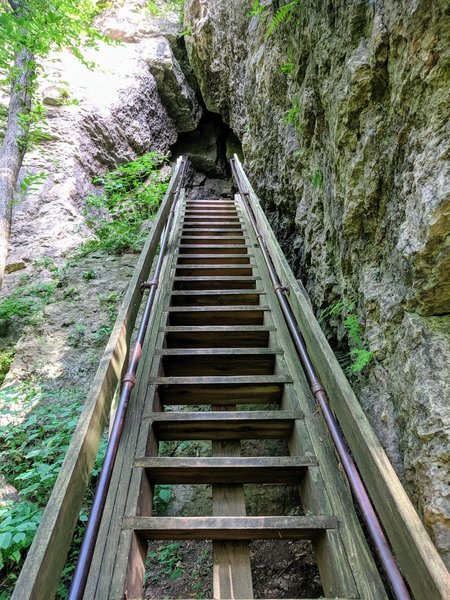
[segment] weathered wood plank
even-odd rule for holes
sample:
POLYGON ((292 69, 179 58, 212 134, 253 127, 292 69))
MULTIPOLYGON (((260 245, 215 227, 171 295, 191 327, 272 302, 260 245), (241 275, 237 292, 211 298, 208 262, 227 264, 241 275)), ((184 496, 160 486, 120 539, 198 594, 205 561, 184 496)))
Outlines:
POLYGON ((181 243, 179 246, 179 254, 204 254, 205 252, 209 253, 220 254, 237 254, 235 253, 248 254, 248 247, 244 245, 240 245, 232 244, 227 245, 212 243, 206 246, 205 245, 187 244, 181 243))
POLYGON ((238 348, 246 348, 267 347, 269 342, 270 333, 274 328, 257 325, 250 325, 228 326, 202 326, 198 327, 180 326, 173 326, 165 328, 166 334, 166 344, 168 349, 179 348, 216 348, 224 346, 238 348))
POLYGON ((225 245, 243 245, 243 246, 247 244, 247 240, 245 236, 216 236, 212 235, 203 237, 202 236, 186 235, 186 234, 182 236, 180 241, 182 245, 187 245, 208 246, 216 244, 225 245))
POLYGON ((211 383, 205 383, 205 377, 203 383, 195 383, 193 378, 188 378, 191 383, 182 383, 184 378, 161 378, 160 382, 169 382, 158 386, 158 394, 162 405, 207 405, 250 404, 264 404, 279 403, 283 394, 285 382, 291 382, 292 378, 276 377, 269 382, 266 377, 252 377, 253 381, 248 381, 248 378, 239 378, 241 382, 236 382, 236 377, 229 383, 220 383, 221 378, 207 378, 211 383))
MULTIPOLYGON (((248 541, 214 541, 213 546, 213 596, 219 598, 253 598, 253 593, 251 566, 248 541)), ((246 516, 246 511, 244 489, 242 485, 213 485, 212 489, 213 511, 213 516, 246 516)), ((241 451, 240 442, 213 440, 212 445, 213 456, 239 457, 241 451)), ((217 407, 212 410, 218 411, 226 407, 217 407)), ((234 410, 235 406, 230 406, 228 410, 234 410)))
MULTIPOLYGON (((18 579, 12 598, 16 600, 53 598, 65 561, 89 479, 116 387, 126 368, 130 338, 141 300, 140 281, 148 277, 158 245, 160 235, 173 202, 173 193, 169 191, 164 198, 151 232, 137 263, 135 270, 95 377, 68 451, 27 558, 18 579)), ((175 190, 181 173, 181 161, 178 161, 168 190, 175 190)))
POLYGON ((197 231, 222 231, 232 233, 236 231, 243 231, 245 228, 241 220, 232 220, 228 219, 224 220, 215 220, 204 221, 197 220, 199 221, 188 220, 183 223, 183 232, 190 231, 188 232, 197 231))
POLYGON ((281 355, 285 352, 280 348, 260 348, 256 349, 250 348, 238 348, 219 347, 221 348, 205 349, 201 348, 183 349, 169 349, 165 348, 156 350, 155 354, 169 357, 173 356, 186 357, 206 357, 206 356, 214 358, 219 357, 231 356, 240 358, 244 358, 248 356, 252 361, 254 356, 255 357, 266 355, 281 355))
POLYGON ((206 276, 213 277, 226 275, 227 276, 251 276, 253 273, 253 269, 254 265, 250 264, 246 265, 210 265, 206 264, 202 266, 198 265, 177 265, 175 270, 176 276, 206 276))
POLYGON ((235 238, 240 238, 244 237, 245 231, 241 228, 236 228, 232 229, 216 227, 207 228, 203 227, 195 228, 183 228, 181 235, 183 240, 187 237, 204 238, 209 238, 213 237, 218 239, 234 237, 235 238))
POLYGON ((265 232, 265 240, 271 257, 282 281, 290 290, 289 301, 300 326, 311 357, 328 395, 331 406, 338 419, 365 483, 380 517, 402 571, 415 597, 432 600, 446 598, 450 589, 450 575, 426 531, 374 432, 323 333, 313 313, 308 296, 300 282, 296 280, 283 254, 237 157, 235 157, 237 169, 249 192, 249 199, 260 230, 265 232))
POLYGON ((253 484, 298 484, 310 463, 300 464, 300 460, 293 460, 289 457, 264 458, 255 459, 246 462, 244 458, 238 459, 234 458, 166 458, 139 458, 135 460, 134 465, 145 469, 148 480, 155 484, 214 484, 218 485, 253 484), (281 458, 287 459, 282 461, 281 458))
POLYGON ((203 264, 205 260, 210 264, 248 264, 253 254, 248 254, 244 255, 240 254, 231 254, 224 256, 213 254, 206 254, 199 255, 197 254, 191 255, 179 255, 178 258, 177 264, 203 264))
MULTIPOLYGON (((215 418, 213 413, 209 414, 204 412, 186 413, 179 413, 188 417, 160 419, 154 419, 153 415, 145 415, 149 420, 153 420, 153 432, 158 440, 232 440, 255 439, 288 439, 292 431, 296 419, 301 419, 304 415, 299 411, 292 412, 282 411, 278 417, 275 411, 251 411, 246 413, 242 410, 242 414, 230 412, 230 416, 224 416, 215 418)), ((168 415, 177 413, 162 413, 168 415)), ((212 395, 209 402, 213 402, 212 395)))
POLYGON ((268 517, 216 516, 212 517, 128 517, 123 519, 122 526, 124 530, 132 529, 148 539, 161 540, 176 540, 180 539, 203 540, 240 540, 263 539, 315 539, 329 529, 338 529, 338 523, 335 517, 325 516, 282 516, 268 517))
POLYGON ((198 290, 176 291, 172 294, 171 301, 171 306, 201 306, 205 307, 210 306, 225 306, 248 305, 258 306, 263 292, 260 290, 233 290, 229 289, 227 290, 221 290, 222 294, 217 294, 218 290, 198 290))
POLYGON ((223 354, 219 355, 203 355, 208 361, 203 360, 201 355, 185 356, 174 355, 174 356, 162 356, 162 372, 167 376, 197 376, 201 377, 204 376, 225 375, 229 376, 240 375, 269 375, 274 373, 276 354, 246 355, 241 356, 237 355, 223 354))
POLYGON ((265 320, 265 313, 269 311, 268 307, 251 305, 250 307, 242 307, 237 305, 227 307, 221 306, 194 307, 196 306, 173 307, 168 313, 168 325, 196 325, 200 326, 219 325, 225 326, 228 325, 263 325, 265 320))

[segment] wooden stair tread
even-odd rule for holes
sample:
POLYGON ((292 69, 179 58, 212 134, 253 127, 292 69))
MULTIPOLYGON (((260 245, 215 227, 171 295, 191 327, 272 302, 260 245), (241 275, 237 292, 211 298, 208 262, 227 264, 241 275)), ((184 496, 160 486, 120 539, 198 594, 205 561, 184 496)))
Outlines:
POLYGON ((221 289, 201 290, 174 290, 171 292, 171 296, 211 296, 215 295, 217 296, 240 295, 250 294, 255 295, 264 295, 267 293, 261 289, 241 289, 232 289, 230 288, 225 290, 221 289))
POLYGON ((264 292, 259 289, 237 289, 227 288, 229 289, 213 290, 174 290, 171 295, 171 305, 174 306, 224 306, 247 305, 259 306, 259 303, 264 292))
POLYGON ((152 423, 154 433, 159 440, 220 440, 263 439, 288 439, 296 420, 304 418, 301 411, 220 411, 207 412, 198 411, 189 413, 181 412, 167 412, 146 414, 144 418, 152 423))
POLYGON ((181 243, 178 248, 179 248, 179 254, 191 253, 195 251, 195 250, 199 250, 198 254, 203 254, 206 249, 210 252, 216 250, 218 254, 222 254, 235 253, 239 251, 242 253, 247 254, 249 247, 244 245, 232 244, 217 244, 211 243, 207 245, 189 244, 181 243))
POLYGON ((238 264, 234 265, 229 265, 225 266, 219 265, 176 265, 175 272, 175 276, 191 276, 206 275, 212 278, 222 275, 223 276, 251 276, 253 273, 254 265, 248 264, 238 264))
POLYGON ((184 219, 183 228, 190 227, 209 230, 210 229, 216 229, 216 226, 222 229, 236 229, 236 231, 239 229, 245 229, 245 227, 239 227, 243 222, 240 217, 225 217, 222 219, 215 218, 208 221, 200 221, 193 217, 188 217, 184 219))
POLYGON ((193 422, 241 422, 248 421, 250 427, 252 421, 260 421, 265 422, 269 420, 273 422, 289 420, 292 421, 303 418, 303 413, 298 410, 294 410, 244 411, 237 410, 233 411, 194 411, 190 412, 178 411, 161 411, 148 413, 144 415, 145 419, 164 424, 188 421, 193 422))
POLYGON ((210 227, 208 228, 203 226, 193 227, 188 227, 187 229, 185 225, 181 232, 182 237, 219 237, 239 237, 243 236, 246 231, 243 227, 227 228, 229 227, 222 228, 218 226, 216 227, 210 227))
POLYGON ((208 269, 215 270, 224 270, 247 269, 251 269, 256 267, 255 262, 250 262, 245 264, 227 263, 216 264, 212 263, 204 262, 206 263, 192 265, 188 264, 182 264, 176 263, 176 270, 183 269, 187 269, 195 271, 208 269))
POLYGON ((211 325, 196 326, 180 325, 179 326, 173 325, 160 327, 159 331, 164 332, 184 332, 188 333, 195 332, 215 332, 219 333, 228 332, 265 332, 276 331, 276 326, 258 325, 217 325, 219 326, 211 325))
POLYGON ((224 382, 222 377, 182 378, 162 378, 158 380, 158 396, 163 406, 180 405, 221 405, 252 404, 265 404, 280 403, 285 385, 291 384, 292 379, 278 376, 238 377, 233 376, 225 378, 230 381, 224 382))
MULTIPOLYGON (((261 277, 257 275, 250 276, 220 276, 214 277, 213 284, 215 280, 216 281, 260 281, 261 277)), ((199 276, 176 276, 172 279, 175 281, 211 281, 211 277, 199 276)))
MULTIPOLYGON (((217 256, 217 254, 210 254, 204 253, 206 254, 195 254, 191 255, 187 254, 177 254, 178 260, 183 259, 192 259, 201 260, 208 259, 219 260, 234 259, 236 258, 241 259, 243 258, 242 254, 229 254, 225 257, 217 256)), ((245 258, 253 258, 255 254, 245 254, 245 258)))
POLYGON ((165 334, 167 348, 216 348, 221 346, 246 348, 265 347, 269 346, 269 337, 271 332, 276 331, 276 327, 269 327, 262 325, 206 325, 194 326, 172 325, 165 328, 160 328, 165 334))
POLYGON ((212 243, 217 243, 233 245, 244 245, 248 242, 248 238, 242 234, 242 236, 236 235, 226 235, 220 236, 214 235, 202 236, 198 236, 190 234, 183 234, 180 243, 186 245, 209 245, 212 243))
POLYGON ((189 377, 158 377, 150 379, 150 383, 155 383, 159 385, 175 384, 190 385, 194 384, 199 385, 222 384, 227 386, 236 385, 271 384, 275 383, 277 384, 292 383, 292 379, 290 376, 280 375, 252 376, 254 375, 245 375, 241 376, 235 376, 231 377, 215 376, 189 377))
POLYGON ((227 312, 265 312, 270 311, 270 307, 267 305, 223 305, 203 307, 203 306, 184 306, 172 306, 168 307, 166 312, 172 313, 191 312, 197 312, 201 313, 208 312, 214 313, 227 312))
POLYGON ((316 466, 317 462, 311 459, 296 457, 255 458, 239 457, 190 457, 140 457, 135 459, 134 466, 145 469, 148 480, 154 484, 232 484, 298 484, 309 467, 316 466))
POLYGON ((162 355, 163 357, 178 356, 186 357, 187 356, 208 356, 212 357, 221 356, 236 356, 240 357, 268 355, 281 355, 285 352, 280 348, 212 348, 172 349, 165 349, 155 350, 155 355, 162 355))
POLYGON ((332 516, 287 516, 256 517, 216 516, 214 517, 124 517, 122 524, 122 530, 132 529, 148 539, 161 540, 189 539, 198 540, 209 540, 294 539, 314 539, 328 530, 338 530, 338 523, 336 518, 332 516))

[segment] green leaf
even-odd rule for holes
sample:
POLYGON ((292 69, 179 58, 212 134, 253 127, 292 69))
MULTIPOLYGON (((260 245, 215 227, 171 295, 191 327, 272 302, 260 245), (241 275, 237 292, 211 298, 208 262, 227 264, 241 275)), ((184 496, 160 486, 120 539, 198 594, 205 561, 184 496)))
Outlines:
POLYGON ((8 549, 11 544, 13 536, 11 532, 3 532, 1 533, 0 534, 0 549, 4 549, 4 550, 8 549))
POLYGON ((169 501, 171 497, 171 491, 167 489, 161 489, 158 494, 160 499, 164 502, 169 502, 169 501))
POLYGON ((20 533, 15 534, 13 538, 13 542, 15 543, 19 543, 26 539, 26 534, 22 532, 18 532, 20 533))

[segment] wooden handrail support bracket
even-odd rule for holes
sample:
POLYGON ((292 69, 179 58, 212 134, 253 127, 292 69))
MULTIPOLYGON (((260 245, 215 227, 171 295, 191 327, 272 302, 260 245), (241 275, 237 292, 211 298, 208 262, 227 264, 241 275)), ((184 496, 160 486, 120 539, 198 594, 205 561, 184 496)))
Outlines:
POLYGON ((450 577, 446 568, 398 478, 385 452, 375 434, 361 406, 341 368, 312 310, 309 298, 303 286, 294 276, 265 216, 259 201, 244 171, 238 157, 234 154, 234 165, 246 191, 243 201, 248 200, 259 230, 266 233, 264 240, 280 280, 289 288, 289 302, 299 324, 311 358, 327 393, 332 408, 340 424, 368 491, 391 544, 399 565, 415 599, 419 600, 443 600, 450 597, 450 577))
POLYGON ((159 240, 172 205, 181 174, 181 157, 175 166, 169 186, 151 230, 137 263, 106 348, 95 376, 65 459, 49 500, 39 527, 15 587, 12 600, 48 600, 54 597, 65 562, 89 480, 116 389, 127 368, 130 340, 142 299, 141 283, 148 278, 157 251, 159 240))

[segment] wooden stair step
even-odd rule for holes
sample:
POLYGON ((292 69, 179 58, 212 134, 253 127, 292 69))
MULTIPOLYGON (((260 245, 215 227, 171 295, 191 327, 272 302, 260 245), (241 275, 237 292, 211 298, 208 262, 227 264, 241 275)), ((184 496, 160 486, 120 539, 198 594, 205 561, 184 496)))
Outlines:
POLYGON ((231 325, 218 326, 210 325, 208 326, 168 326, 159 329, 166 333, 165 338, 166 344, 168 348, 209 348, 225 346, 230 347, 252 348, 255 347, 267 347, 269 342, 270 332, 277 329, 272 327, 253 325, 231 325))
POLYGON ((183 234, 180 244, 185 245, 208 246, 217 243, 223 245, 245 245, 247 241, 246 236, 216 236, 212 235, 203 237, 204 236, 196 236, 183 234))
POLYGON ((195 200, 189 199, 186 202, 186 207, 193 208, 197 208, 203 206, 215 208, 220 207, 236 207, 237 205, 234 199, 223 198, 214 200, 204 199, 199 199, 195 200))
POLYGON ((140 535, 149 540, 224 540, 283 539, 315 539, 326 531, 338 529, 338 522, 335 516, 314 516, 238 517, 234 516, 220 517, 215 517, 124 517, 122 524, 122 530, 133 530, 140 535))
POLYGON ((219 440, 264 439, 288 439, 291 434, 296 420, 304 418, 301 411, 287 411, 275 410, 273 411, 254 411, 168 412, 151 413, 144 415, 145 419, 152 422, 153 432, 159 440, 219 440))
POLYGON ((254 265, 184 265, 178 266, 177 264, 175 272, 177 276, 196 276, 201 275, 213 277, 220 275, 225 275, 252 276, 254 265))
POLYGON ((199 229, 206 230, 216 230, 216 229, 230 232, 230 231, 246 229, 243 227, 239 227, 240 223, 238 222, 231 222, 228 220, 226 221, 215 221, 193 222, 185 221, 183 224, 183 228, 190 231, 199 229))
POLYGON ((245 224, 244 222, 237 212, 230 213, 221 215, 216 213, 212 214, 188 214, 184 215, 183 224, 185 228, 187 225, 197 227, 201 225, 208 227, 219 225, 228 225, 231 227, 237 227, 238 225, 245 224))
POLYGON ((261 276, 217 276, 213 278, 197 276, 174 276, 173 281, 175 290, 205 290, 209 289, 213 290, 222 289, 247 289, 256 288, 256 282, 261 280, 261 276))
POLYGON ((286 376, 272 375, 270 376, 245 376, 223 377, 219 376, 199 377, 160 377, 154 380, 160 401, 164 406, 177 405, 209 405, 264 404, 280 403, 285 385, 292 383, 292 379, 286 376))
POLYGON ((205 263, 212 264, 248 264, 253 256, 252 254, 229 254, 225 255, 205 254, 195 254, 191 255, 178 255, 177 261, 177 265, 188 264, 201 264, 205 263))
POLYGON ((181 243, 179 246, 179 255, 188 254, 204 254, 205 252, 210 253, 219 254, 247 254, 248 250, 247 246, 243 245, 229 244, 226 245, 222 244, 212 243, 208 245, 186 244, 181 243))
POLYGON ((211 238, 211 237, 222 240, 222 238, 226 240, 233 239, 240 239, 244 238, 245 230, 240 228, 229 229, 223 228, 207 229, 198 227, 198 229, 183 229, 181 233, 181 243, 186 243, 186 238, 193 238, 201 240, 204 238, 211 238))
POLYGON ((191 204, 187 203, 185 208, 185 212, 193 213, 196 214, 200 213, 201 214, 222 213, 226 214, 230 213, 239 214, 238 208, 235 203, 231 203, 219 205, 210 204, 206 203, 202 204, 191 204))
POLYGON ((270 311, 269 306, 253 305, 247 306, 235 305, 230 306, 172 306, 168 308, 168 325, 240 325, 260 325, 264 324, 264 313, 270 311))
POLYGON ((217 306, 252 305, 259 305, 260 300, 260 296, 265 294, 263 290, 238 290, 231 290, 201 290, 179 291, 172 291, 171 296, 171 302, 172 306, 217 306))
POLYGON ((202 349, 169 349, 158 351, 161 355, 161 363, 163 371, 166 376, 179 376, 246 375, 269 375, 274 373, 276 357, 282 354, 283 350, 275 350, 264 348, 247 349, 243 348, 212 348, 214 349, 206 348, 202 349))
POLYGON ((317 461, 303 457, 140 457, 135 459, 134 466, 145 469, 149 481, 154 484, 262 484, 266 483, 279 484, 297 484, 310 466, 317 466, 317 461))

